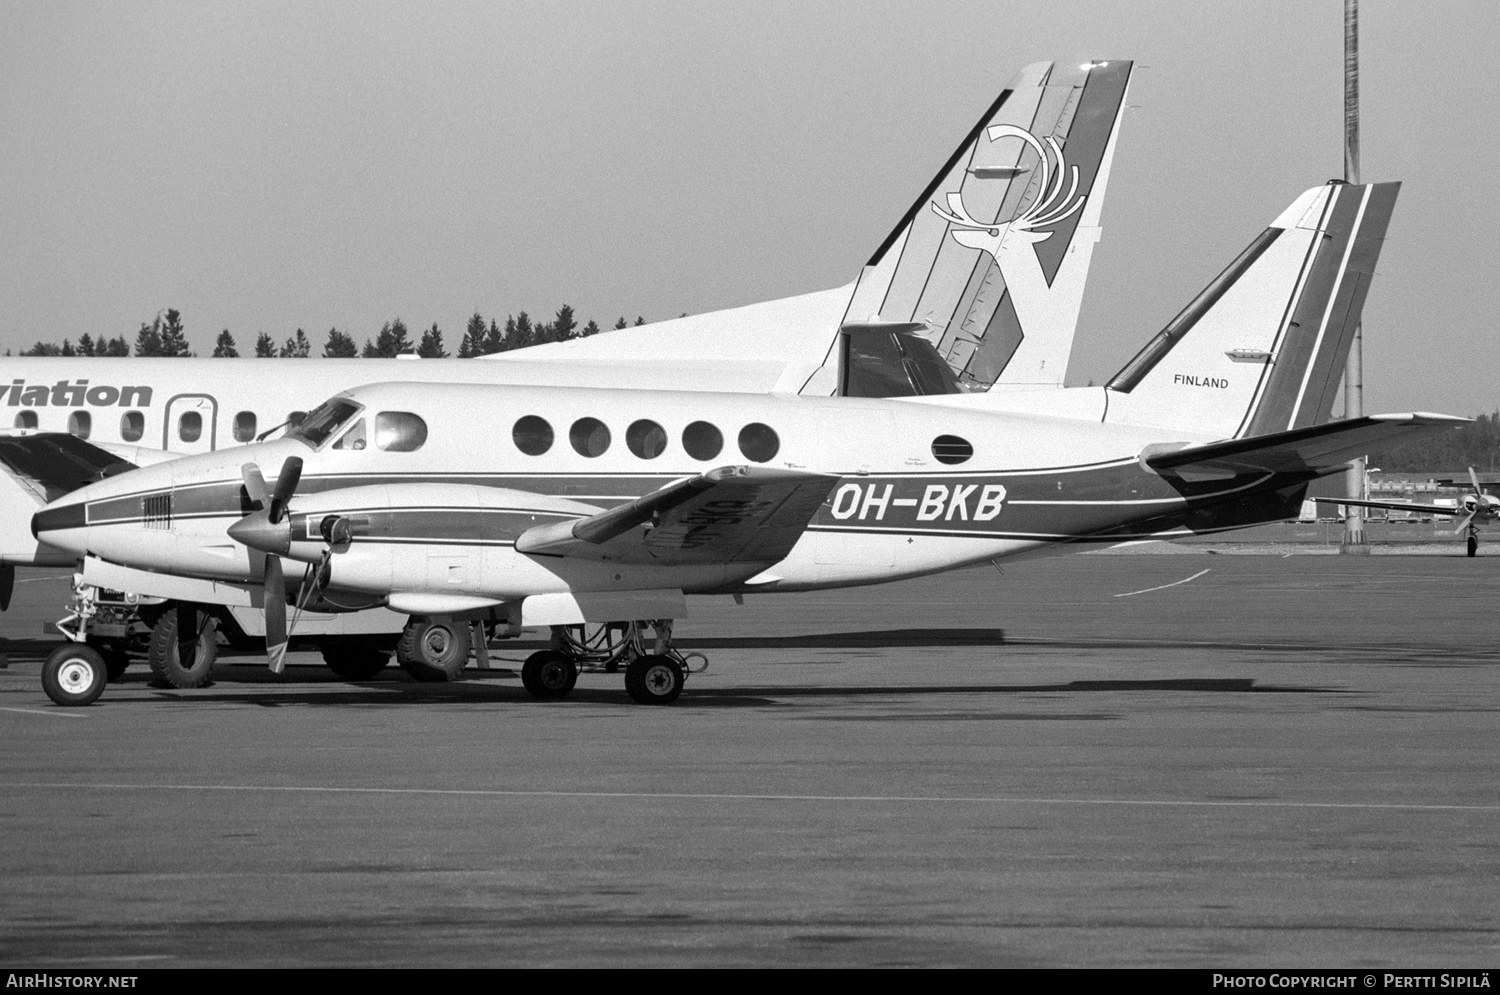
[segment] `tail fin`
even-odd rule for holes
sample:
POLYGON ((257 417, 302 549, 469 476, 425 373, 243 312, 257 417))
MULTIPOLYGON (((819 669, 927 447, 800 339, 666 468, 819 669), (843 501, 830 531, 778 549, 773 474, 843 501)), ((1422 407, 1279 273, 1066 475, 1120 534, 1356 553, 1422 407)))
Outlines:
POLYGON ((1178 427, 1225 438, 1259 436, 1327 422, 1400 184, 1347 185, 1335 182, 1305 192, 1107 384, 1105 421, 1178 427))
POLYGON ((842 323, 868 342, 871 328, 892 323, 892 340, 873 350, 853 346, 843 334, 801 392, 808 394, 850 393, 862 396, 896 396, 930 393, 937 382, 946 389, 987 390, 994 386, 1059 387, 1063 384, 1110 170, 1133 62, 1113 61, 1073 65, 1045 62, 1026 67, 1013 79, 871 257, 860 275, 842 323), (909 338, 918 333, 950 368, 952 377, 875 375, 861 377, 850 365, 886 363, 888 355, 917 356, 909 338), (911 332, 913 322, 926 330, 911 332))

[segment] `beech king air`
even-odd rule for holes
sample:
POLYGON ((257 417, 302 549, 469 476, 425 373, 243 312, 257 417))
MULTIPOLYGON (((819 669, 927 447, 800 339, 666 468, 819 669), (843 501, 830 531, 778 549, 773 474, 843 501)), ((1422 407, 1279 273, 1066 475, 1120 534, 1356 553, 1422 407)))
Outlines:
MULTIPOLYGON (((282 440, 165 463, 92 484, 45 507, 31 522, 38 538, 76 557, 85 582, 152 592, 211 610, 228 602, 265 606, 272 667, 282 663, 288 602, 355 609, 379 604, 422 620, 444 646, 466 655, 464 620, 555 627, 555 647, 527 659, 522 682, 539 698, 567 695, 578 675, 578 627, 602 623, 626 630, 625 686, 639 703, 670 703, 688 676, 670 633, 688 594, 760 594, 878 583, 1009 557, 1294 518, 1308 483, 1383 445, 1453 428, 1466 419, 1426 414, 1380 415, 1338 422, 1327 420, 1399 186, 1332 184, 1302 195, 1104 387, 875 398, 824 395, 812 382, 800 395, 527 386, 376 384, 336 394, 282 440)), ((72 644, 48 658, 43 684, 58 703, 87 704, 104 686, 96 654, 72 644)), ((1007 252, 1004 230, 985 229, 962 198, 932 204, 952 241, 996 256, 1007 252)), ((836 352, 827 374, 837 385, 852 375, 836 352)))

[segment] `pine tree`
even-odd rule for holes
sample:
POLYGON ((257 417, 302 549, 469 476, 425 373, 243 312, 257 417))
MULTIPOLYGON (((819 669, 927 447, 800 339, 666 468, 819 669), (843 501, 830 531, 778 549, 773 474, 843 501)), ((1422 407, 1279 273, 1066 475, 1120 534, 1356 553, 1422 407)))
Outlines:
POLYGON ((483 348, 478 355, 486 355, 503 351, 506 347, 504 334, 498 326, 495 320, 491 319, 488 329, 483 340, 483 348))
POLYGON ((106 343, 96 347, 96 355, 110 357, 128 357, 131 353, 129 344, 124 335, 120 334, 106 343))
POLYGON ((34 356, 38 357, 49 356, 57 356, 61 354, 61 350, 57 345, 38 341, 31 347, 22 351, 20 356, 34 356))
POLYGON ((577 336, 577 324, 574 312, 570 305, 564 304, 556 314, 555 319, 551 326, 551 336, 550 341, 566 341, 577 336))
POLYGON ((167 357, 188 357, 193 356, 185 336, 185 332, 180 313, 175 309, 166 309, 164 321, 159 315, 156 322, 160 338, 161 348, 160 355, 167 357))
POLYGON ((352 337, 345 333, 340 331, 335 327, 331 327, 323 351, 323 358, 355 358, 358 354, 358 348, 352 337))
POLYGON ((534 344, 536 340, 536 332, 526 311, 521 311, 516 319, 513 334, 508 327, 507 340, 511 349, 524 348, 534 344))
POLYGON ((226 327, 217 337, 215 349, 212 355, 215 358, 238 358, 239 355, 232 335, 226 327))
POLYGON ((635 327, 647 324, 643 317, 639 316, 634 323, 635 327))
POLYGON ((471 358, 483 354, 486 327, 482 316, 476 311, 469 321, 458 352, 458 358, 471 358))
POLYGON ((294 336, 287 339, 281 348, 279 354, 281 358, 309 358, 311 345, 303 330, 298 327, 294 336))
POLYGON ((88 333, 84 333, 80 338, 77 348, 79 356, 91 357, 95 355, 95 346, 92 338, 88 333))
POLYGON ((615 331, 629 327, 626 319, 622 315, 614 326, 615 331))
POLYGON ((423 333, 417 351, 418 356, 425 359, 440 359, 448 356, 443 343, 442 334, 436 322, 434 322, 431 328, 423 333))
POLYGON ((156 357, 162 355, 162 343, 160 331, 160 318, 151 324, 142 323, 137 335, 135 345, 135 355, 139 357, 156 357))
POLYGON ((277 349, 274 341, 269 333, 261 332, 257 339, 255 349, 255 354, 257 358, 274 358, 277 354, 277 349))
POLYGON ((77 355, 72 345, 69 340, 64 338, 59 355, 66 357, 72 357, 77 355))
POLYGON ((579 337, 589 337, 598 334, 601 330, 594 320, 590 319, 581 332, 579 337))
POLYGON ((392 322, 384 325, 373 344, 367 339, 363 352, 364 358, 394 358, 402 353, 412 351, 412 345, 408 337, 407 328, 398 317, 392 322))

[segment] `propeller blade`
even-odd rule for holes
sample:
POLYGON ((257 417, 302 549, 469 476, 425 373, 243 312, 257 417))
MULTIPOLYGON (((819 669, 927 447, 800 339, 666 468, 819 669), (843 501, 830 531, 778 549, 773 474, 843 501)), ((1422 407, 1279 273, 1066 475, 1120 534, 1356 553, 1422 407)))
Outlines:
POLYGON ((1460 534, 1467 530, 1478 512, 1477 506, 1473 512, 1472 510, 1459 526, 1455 530, 1453 534, 1460 534))
POLYGON ((287 643, 285 580, 281 561, 279 557, 268 555, 265 560, 264 583, 264 606, 267 652, 270 671, 280 674, 284 668, 287 643))
POLYGON ((269 521, 273 524, 279 523, 284 515, 287 505, 299 483, 304 461, 299 457, 290 457, 284 463, 278 476, 274 491, 271 496, 269 507, 269 521))
POLYGON ((247 463, 241 466, 242 479, 249 497, 254 502, 258 509, 264 509, 267 505, 270 493, 259 467, 253 463, 247 463))
POLYGON ((1476 473, 1472 465, 1468 470, 1471 481, 1474 488, 1475 494, 1483 498, 1484 494, 1476 473))

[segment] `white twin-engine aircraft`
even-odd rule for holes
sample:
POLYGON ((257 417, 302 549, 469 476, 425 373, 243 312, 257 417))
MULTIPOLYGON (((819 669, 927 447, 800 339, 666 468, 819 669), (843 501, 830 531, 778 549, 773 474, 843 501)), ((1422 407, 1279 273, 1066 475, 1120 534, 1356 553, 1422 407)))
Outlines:
MULTIPOLYGON (((1469 467, 1469 478, 1473 491, 1462 496, 1459 507, 1394 500, 1368 500, 1345 498, 1316 498, 1319 503, 1411 512, 1448 517, 1460 515, 1465 516, 1454 531, 1454 535, 1466 533, 1466 550, 1468 558, 1477 556, 1479 544, 1480 524, 1493 524, 1500 520, 1500 497, 1487 492, 1474 469, 1469 467)), ((1450 484, 1453 482, 1444 480, 1438 484, 1450 484)))
MULTIPOLYGON (((670 635, 688 594, 759 594, 878 583, 1026 553, 1241 527, 1295 517, 1308 482, 1384 444, 1454 427, 1465 419, 1423 414, 1384 415, 1330 423, 1327 419, 1399 186, 1331 184, 1304 193, 1105 387, 897 398, 519 386, 375 384, 339 393, 282 440, 174 461, 94 483, 47 506, 31 522, 39 539, 78 558, 84 582, 149 593, 195 605, 264 604, 272 666, 281 665, 287 603, 350 608, 385 605, 425 621, 417 635, 434 653, 468 651, 468 622, 555 626, 560 635, 597 622, 632 633, 619 657, 630 696, 643 703, 672 702, 688 676, 670 635)), ((86 647, 68 646, 48 660, 45 677, 55 701, 86 704, 103 688, 102 669, 86 647)), ((586 649, 579 638, 561 638, 526 661, 522 681, 538 697, 567 695, 586 649)))

